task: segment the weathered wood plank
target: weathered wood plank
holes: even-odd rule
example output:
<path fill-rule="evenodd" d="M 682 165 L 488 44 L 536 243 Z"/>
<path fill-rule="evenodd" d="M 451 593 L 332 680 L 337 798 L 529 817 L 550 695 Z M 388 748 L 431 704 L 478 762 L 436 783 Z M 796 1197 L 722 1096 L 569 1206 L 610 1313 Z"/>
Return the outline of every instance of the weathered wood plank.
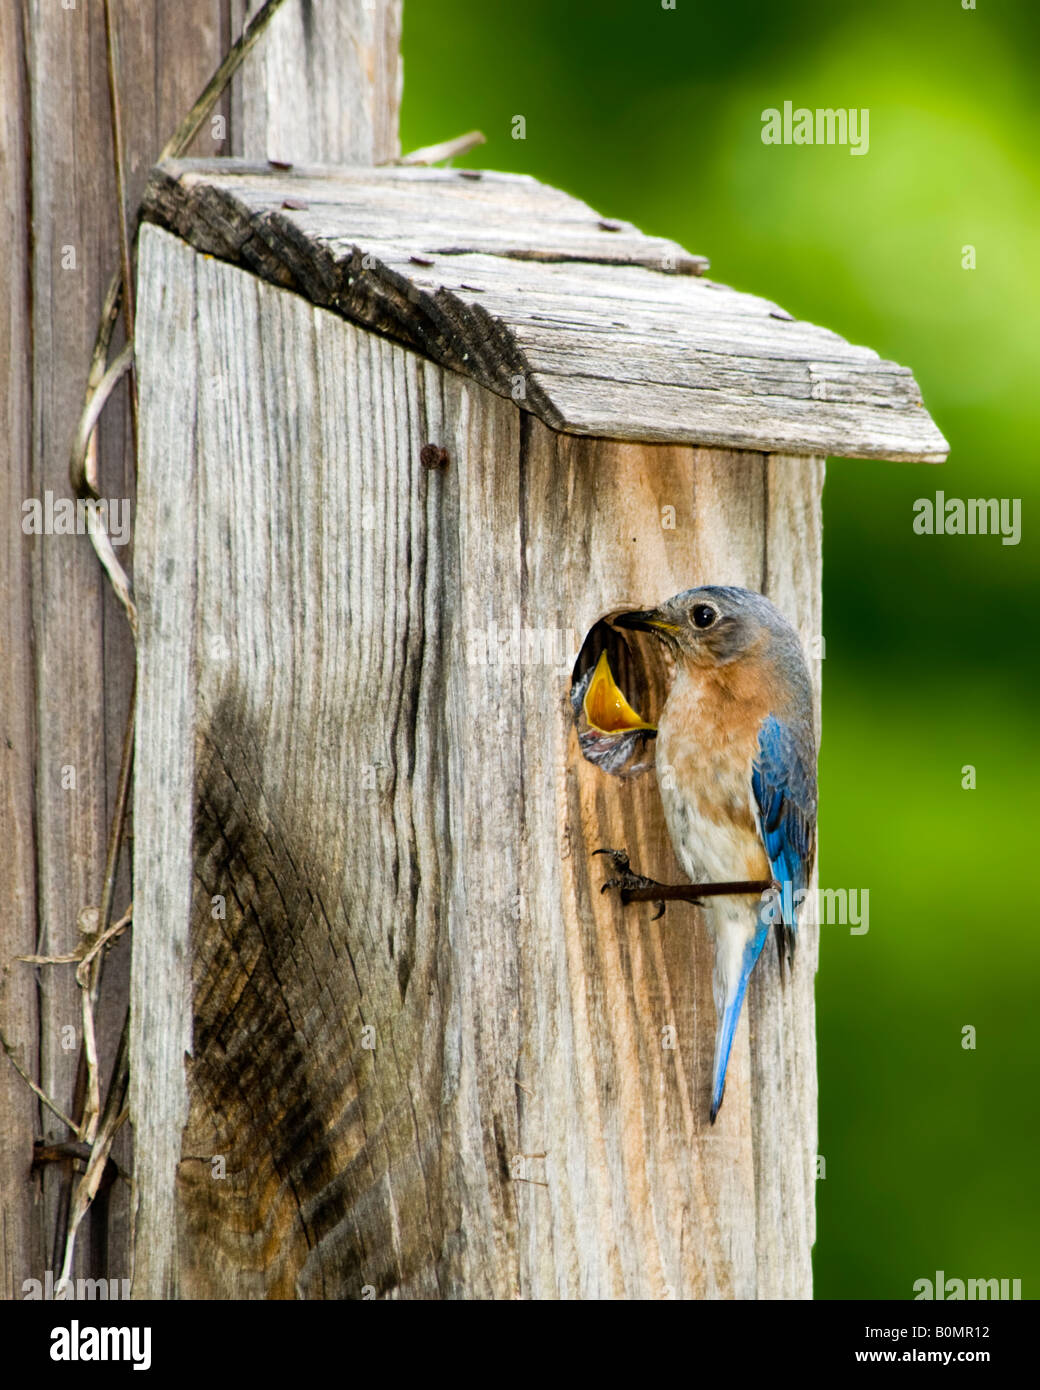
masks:
<path fill-rule="evenodd" d="M 773 1290 L 772 1297 L 805 1297 L 811 1292 L 805 1281 L 815 1237 L 815 1195 L 817 1139 L 817 1093 L 814 982 L 819 960 L 819 928 L 806 911 L 800 925 L 794 970 L 783 988 L 775 953 L 765 951 L 749 985 L 750 1015 L 753 1021 L 752 1076 L 752 1119 L 758 1175 L 756 1212 L 760 1287 Z M 814 684 L 817 748 L 820 744 L 821 677 L 823 659 L 821 569 L 824 460 L 774 457 L 767 464 L 767 518 L 763 556 L 762 589 L 798 628 L 806 651 Z M 818 888 L 819 836 L 816 867 L 809 888 L 812 896 Z"/>
<path fill-rule="evenodd" d="M 173 1297 L 178 1287 L 176 1230 L 163 1197 L 175 1180 L 188 1106 L 183 1064 L 192 1046 L 188 925 L 192 888 L 192 815 L 196 674 L 191 645 L 195 626 L 197 383 L 194 265 L 179 264 L 176 276 L 139 276 L 138 360 L 152 360 L 151 326 L 161 320 L 168 360 L 179 363 L 174 387 L 165 372 L 139 371 L 140 455 L 149 465 L 141 469 L 136 534 L 136 585 L 139 620 L 134 824 L 150 826 L 147 838 L 135 840 L 133 961 L 131 974 L 130 1107 L 134 1122 L 134 1165 L 137 1199 L 134 1297 Z"/>
<path fill-rule="evenodd" d="M 581 202 L 520 176 L 437 169 L 277 170 L 182 161 L 154 170 L 145 195 L 144 215 L 197 247 L 413 348 L 512 400 L 557 429 L 576 434 L 647 441 L 671 441 L 768 452 L 940 461 L 948 448 L 923 406 L 912 373 L 824 329 L 797 321 L 773 303 L 696 277 L 706 262 L 661 239 L 643 237 L 631 224 L 606 221 Z"/>
<path fill-rule="evenodd" d="M 174 996 L 163 1025 L 134 1033 L 147 1125 L 180 1136 L 185 1091 L 189 1108 L 176 1180 L 169 1160 L 141 1167 L 141 1247 L 162 1246 L 137 1289 L 193 1296 L 358 1297 L 366 1284 L 385 1297 L 763 1297 L 808 1295 L 815 1090 L 810 949 L 799 959 L 798 994 L 754 996 L 734 1049 L 725 1108 L 714 1129 L 706 1121 L 712 1039 L 711 950 L 694 909 L 674 904 L 663 922 L 600 895 L 599 844 L 623 844 L 646 873 L 678 877 L 652 775 L 623 784 L 580 758 L 568 698 L 571 657 L 586 629 L 612 608 L 657 600 L 700 580 L 766 586 L 810 630 L 818 615 L 819 553 L 786 528 L 795 505 L 818 528 L 818 465 L 805 460 L 562 437 L 484 388 L 147 227 L 142 232 L 138 362 L 151 413 L 142 456 L 142 609 L 140 762 L 177 769 L 161 806 L 154 770 L 135 808 L 140 887 L 134 965 Z M 193 789 L 169 745 L 192 708 L 184 673 L 196 670 Z M 184 944 L 191 922 L 192 1037 L 181 1045 L 183 965 L 159 939 Z M 184 818 L 194 819 L 194 905 L 184 895 Z M 445 467 L 423 467 L 425 443 L 447 450 Z M 784 1206 L 776 1223 L 751 1217 Z"/>
<path fill-rule="evenodd" d="M 118 262 L 118 228 L 102 15 L 99 5 L 5 5 L 0 16 L 0 183 L 5 253 L 1 273 L 9 332 L 0 339 L 0 389 L 10 457 L 2 479 L 9 525 L 0 554 L 0 585 L 7 596 L 3 628 L 3 827 L 9 847 L 2 885 L 8 910 L 0 922 L 0 1023 L 24 1064 L 64 1109 L 71 1109 L 77 1053 L 64 1030 L 79 1032 L 80 1005 L 70 966 L 35 972 L 10 960 L 15 954 L 69 950 L 76 939 L 76 913 L 100 897 L 105 848 L 129 699 L 134 656 L 126 626 L 85 535 L 25 536 L 20 525 L 24 500 L 69 497 L 68 460 L 104 289 Z M 377 160 L 397 153 L 398 0 L 344 0 L 334 5 L 284 7 L 314 20 L 300 47 L 300 18 L 266 37 L 267 58 L 236 78 L 237 118 L 223 134 L 204 126 L 195 145 L 200 152 L 288 149 L 288 156 Z M 113 2 L 131 219 L 152 161 L 242 26 L 240 0 L 184 0 L 178 4 Z M 53 1165 L 31 1176 L 33 1137 L 66 1138 L 54 1115 L 40 1109 L 6 1061 L 0 1058 L 0 1294 L 8 1296 L 51 1267 L 58 1173 Z M 129 1189 L 121 1182 L 112 1192 L 107 1218 L 84 1225 L 73 1273 L 124 1276 L 129 1272 Z M 136 489 L 123 387 L 108 407 L 99 434 L 102 493 L 131 507 Z M 126 1006 L 130 943 L 122 939 L 109 953 L 98 1021 L 102 1074 L 109 1073 Z M 314 60 L 289 81 L 282 75 L 263 112 L 251 94 L 302 53 Z M 117 1137 L 114 1157 L 128 1167 L 130 1129 Z M 129 873 L 122 872 L 116 892 L 117 912 L 129 901 Z M 132 545 L 117 553 L 132 574 Z M 66 768 L 75 770 L 76 786 L 62 785 Z"/>
<path fill-rule="evenodd" d="M 10 5 L 4 10 L 2 167 L 6 260 L 16 283 L 3 300 L 11 322 L 12 389 L 27 392 L 4 413 L 10 450 L 11 549 L 6 552 L 11 643 L 28 614 L 33 638 L 4 650 L 11 724 L 13 837 L 9 902 L 19 906 L 0 926 L 4 965 L 16 952 L 67 952 L 75 942 L 77 913 L 100 898 L 106 839 L 117 778 L 133 669 L 132 644 L 122 615 L 85 535 L 22 535 L 22 501 L 69 497 L 69 453 L 105 286 L 118 261 L 118 225 L 102 18 L 98 6 Z M 211 0 L 176 5 L 115 3 L 112 7 L 119 41 L 125 148 L 130 202 L 135 203 L 154 155 L 220 58 L 220 6 Z M 0 1094 L 0 1132 L 19 1166 L 17 1183 L 3 1183 L 7 1219 L 2 1235 L 5 1268 L 13 1266 L 17 1286 L 51 1267 L 59 1173 L 53 1164 L 30 1178 L 33 1137 L 67 1137 L 52 1113 L 30 1106 L 36 1129 L 25 1127 L 23 1102 L 7 1110 L 7 1078 Z M 28 966 L 15 966 L 8 978 L 7 1001 L 13 1007 L 23 987 L 30 988 L 40 1008 L 8 1019 L 11 1038 L 29 1063 L 38 1056 L 36 1078 L 66 1111 L 72 1106 L 81 1010 L 71 967 L 41 970 L 39 988 Z M 122 1182 L 112 1191 L 108 1218 L 83 1226 L 74 1273 L 128 1274 L 129 1189 Z M 109 405 L 98 437 L 103 496 L 132 505 L 135 473 L 123 390 Z M 102 1074 L 110 1070 L 126 1006 L 129 948 L 122 940 L 110 952 L 97 1024 Z M 31 1263 L 20 1240 L 16 1255 L 7 1241 L 23 1226 L 19 1210 L 33 1225 Z M 122 872 L 116 890 L 117 913 L 129 899 L 129 874 Z M 125 1129 L 116 1140 L 115 1158 L 127 1163 L 130 1135 Z M 24 799 L 26 769 L 32 770 L 31 807 Z M 32 942 L 24 943 L 25 913 L 31 915 Z M 131 568 L 131 546 L 116 553 Z"/>
<path fill-rule="evenodd" d="M 37 912 L 35 889 L 33 661 L 29 543 L 21 528 L 23 502 L 31 493 L 31 245 L 25 210 L 28 203 L 30 173 L 23 134 L 27 121 L 26 56 L 19 12 L 8 5 L 0 10 L 0 113 L 0 235 L 5 251 L 0 260 L 0 300 L 6 317 L 0 338 L 0 408 L 6 447 L 0 472 L 0 513 L 5 519 L 0 546 L 0 591 L 4 596 L 0 618 L 0 836 L 5 847 L 0 866 L 0 899 L 6 907 L 0 918 L 0 1030 L 15 1050 L 20 1066 L 36 1076 L 39 1023 L 35 983 L 28 967 L 12 964 L 12 957 L 35 951 Z M 36 1110 L 34 1098 L 4 1056 L 0 1055 L 0 1191 L 4 1198 L 0 1219 L 0 1299 L 22 1297 L 22 1283 L 41 1267 L 42 1223 L 33 1220 L 30 1171 Z"/>
<path fill-rule="evenodd" d="M 368 165 L 399 155 L 398 120 L 402 81 L 400 46 L 402 0 L 337 0 L 333 3 L 289 3 L 274 18 L 262 44 L 248 57 L 234 100 L 234 152 L 252 158 Z M 241 30 L 245 7 L 242 0 L 231 0 L 236 32 Z"/>
<path fill-rule="evenodd" d="M 84 379 L 100 307 L 105 243 L 116 261 L 116 228 L 105 229 L 114 196 L 107 108 L 103 101 L 80 103 L 76 93 L 104 92 L 104 56 L 100 30 L 84 13 L 35 8 L 27 12 L 29 127 L 22 137 L 32 148 L 31 205 L 24 210 L 32 240 L 32 388 L 30 497 L 69 496 L 69 445 L 82 404 Z M 37 953 L 65 953 L 77 943 L 76 918 L 82 907 L 100 901 L 111 789 L 118 762 L 132 660 L 132 645 L 105 593 L 106 582 L 86 536 L 46 534 L 23 538 L 29 552 L 34 651 L 35 803 Z M 66 1111 L 72 1108 L 81 1030 L 80 995 L 70 968 L 39 970 L 39 1083 Z M 102 435 L 102 484 L 106 497 L 132 498 L 132 458 L 122 449 L 125 401 L 119 400 Z M 110 1068 L 125 1005 L 126 947 L 105 964 L 109 982 L 97 1027 L 103 1068 Z M 41 1175 L 46 1268 L 58 1266 L 51 1249 L 62 1171 L 51 1165 Z M 40 1113 L 42 1136 L 62 1140 L 69 1136 L 49 1111 Z M 86 1271 L 86 1239 L 80 1243 L 77 1272 Z"/>
<path fill-rule="evenodd" d="M 451 851 L 464 829 L 458 798 L 491 770 L 479 749 L 451 743 L 443 703 L 445 650 L 466 650 L 461 615 L 446 604 L 460 563 L 457 525 L 441 519 L 457 510 L 455 473 L 428 472 L 418 460 L 422 445 L 435 436 L 457 461 L 516 441 L 519 422 L 513 407 L 238 273 L 199 261 L 199 301 L 209 306 L 199 344 L 198 764 L 194 943 L 196 1007 L 190 1119 L 181 1174 L 181 1294 L 359 1296 L 364 1282 L 407 1297 L 466 1290 L 488 1297 L 513 1292 L 494 1258 L 496 1232 L 509 1224 L 511 1195 L 501 1183 L 489 1091 L 516 1110 L 512 1071 L 483 1072 L 469 1004 L 448 963 L 456 951 L 495 964 L 473 935 L 499 926 L 447 906 L 468 862 Z M 193 253 L 149 228 L 142 237 L 142 280 L 182 284 Z M 165 381 L 171 360 L 165 313 L 142 302 L 139 336 L 142 379 Z M 148 1033 L 135 1040 L 141 1068 L 161 1105 L 167 1067 L 183 1085 L 183 1062 Z M 154 1209 L 142 1193 L 143 1245 L 153 1221 L 173 1229 L 173 1188 L 156 1174 Z M 134 942 L 145 972 L 154 936 L 176 926 L 150 914 L 138 920 Z M 153 724 L 142 708 L 139 756 L 152 759 Z M 467 760 L 449 796 L 443 763 L 448 756 Z M 162 660 L 142 623 L 142 668 Z M 213 1180 L 210 1158 L 225 1155 L 227 1180 Z M 486 785 L 489 828 L 501 793 Z M 226 899 L 226 919 L 211 916 L 213 896 Z M 182 628 L 179 662 L 191 651 L 191 630 Z M 483 1220 L 463 1237 L 462 1210 Z M 375 1049 L 364 1048 L 363 1025 L 375 1027 Z M 498 742 L 492 729 L 482 735 L 490 754 Z M 165 858 L 147 856 L 165 876 Z"/>
<path fill-rule="evenodd" d="M 708 265 L 705 257 L 693 256 L 672 240 L 645 236 L 630 223 L 604 219 L 585 203 L 526 175 L 406 166 L 358 169 L 300 164 L 287 171 L 243 161 L 170 161 L 154 173 L 148 203 L 165 216 L 184 216 L 185 198 L 194 200 L 211 236 L 233 242 L 238 234 L 249 231 L 241 217 L 262 219 L 286 210 L 293 213 L 293 224 L 310 240 L 331 245 L 356 237 L 393 246 L 399 253 L 452 258 L 480 252 L 513 260 L 647 266 L 683 275 L 697 275 Z M 286 200 L 304 203 L 304 207 L 283 209 Z"/>

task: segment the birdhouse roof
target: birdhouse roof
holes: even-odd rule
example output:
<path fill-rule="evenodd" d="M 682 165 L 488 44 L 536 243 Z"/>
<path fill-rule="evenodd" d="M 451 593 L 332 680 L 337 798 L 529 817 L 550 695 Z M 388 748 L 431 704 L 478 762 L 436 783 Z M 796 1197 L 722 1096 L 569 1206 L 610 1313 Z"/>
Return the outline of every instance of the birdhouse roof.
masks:
<path fill-rule="evenodd" d="M 528 177 L 494 172 L 419 167 L 341 168 L 259 165 L 224 160 L 167 162 L 152 171 L 141 214 L 207 252 L 413 349 L 507 397 L 560 431 L 619 439 L 682 443 L 759 451 L 939 462 L 949 447 L 923 406 L 912 372 L 823 328 L 796 319 L 770 301 L 707 279 L 707 260 L 666 239 L 645 236 L 630 223 L 602 217 L 581 201 Z"/>

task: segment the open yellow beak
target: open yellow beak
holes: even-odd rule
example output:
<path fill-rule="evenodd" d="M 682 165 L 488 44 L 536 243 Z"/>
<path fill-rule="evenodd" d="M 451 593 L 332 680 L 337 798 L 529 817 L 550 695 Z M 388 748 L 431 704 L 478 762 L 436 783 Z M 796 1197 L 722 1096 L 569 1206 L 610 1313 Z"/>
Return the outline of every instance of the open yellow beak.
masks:
<path fill-rule="evenodd" d="M 634 730 L 655 730 L 656 726 L 645 722 L 629 703 L 615 682 L 605 650 L 600 656 L 584 698 L 584 712 L 589 725 L 600 733 L 611 734 Z"/>

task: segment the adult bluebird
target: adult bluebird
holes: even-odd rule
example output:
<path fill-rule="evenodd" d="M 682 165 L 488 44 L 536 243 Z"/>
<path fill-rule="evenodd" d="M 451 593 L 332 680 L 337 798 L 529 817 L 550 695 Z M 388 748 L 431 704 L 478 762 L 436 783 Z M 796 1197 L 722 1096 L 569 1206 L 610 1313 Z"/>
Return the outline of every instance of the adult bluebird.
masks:
<path fill-rule="evenodd" d="M 713 1124 L 721 1106 L 731 1048 L 750 974 L 774 925 L 781 961 L 792 962 L 797 926 L 797 910 L 807 892 L 814 858 L 817 805 L 816 761 L 811 680 L 796 631 L 764 596 L 740 588 L 711 586 L 688 589 L 657 608 L 616 616 L 615 625 L 652 632 L 667 644 L 675 658 L 675 677 L 658 723 L 657 766 L 663 807 L 677 858 L 695 886 L 759 884 L 759 890 L 717 894 L 701 904 L 715 941 L 713 992 L 717 1018 L 710 1115 Z M 612 852 L 623 873 L 610 884 L 629 889 L 663 887 L 630 872 L 624 852 Z"/>

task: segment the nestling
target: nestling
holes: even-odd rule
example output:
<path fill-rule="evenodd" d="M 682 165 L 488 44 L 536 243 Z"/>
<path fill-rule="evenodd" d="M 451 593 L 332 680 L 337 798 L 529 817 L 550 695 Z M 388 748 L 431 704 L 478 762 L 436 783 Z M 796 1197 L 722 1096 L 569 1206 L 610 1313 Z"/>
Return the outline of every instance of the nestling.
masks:
<path fill-rule="evenodd" d="M 750 974 L 774 924 L 782 960 L 792 960 L 798 921 L 790 905 L 802 902 L 813 869 L 817 809 L 816 761 L 811 680 L 796 631 L 764 596 L 741 588 L 710 586 L 687 590 L 654 609 L 618 615 L 614 625 L 652 632 L 669 646 L 675 658 L 675 677 L 657 727 L 657 768 L 663 807 L 676 855 L 695 887 L 689 894 L 674 889 L 666 895 L 698 901 L 697 888 L 708 890 L 701 905 L 715 941 L 713 992 L 718 1022 L 713 1067 L 710 1117 L 713 1124 L 722 1102 L 730 1052 Z M 664 887 L 631 872 L 624 851 L 611 852 L 621 871 L 607 886 L 643 890 Z M 745 891 L 713 893 L 718 884 Z M 779 899 L 767 889 L 782 889 Z"/>

